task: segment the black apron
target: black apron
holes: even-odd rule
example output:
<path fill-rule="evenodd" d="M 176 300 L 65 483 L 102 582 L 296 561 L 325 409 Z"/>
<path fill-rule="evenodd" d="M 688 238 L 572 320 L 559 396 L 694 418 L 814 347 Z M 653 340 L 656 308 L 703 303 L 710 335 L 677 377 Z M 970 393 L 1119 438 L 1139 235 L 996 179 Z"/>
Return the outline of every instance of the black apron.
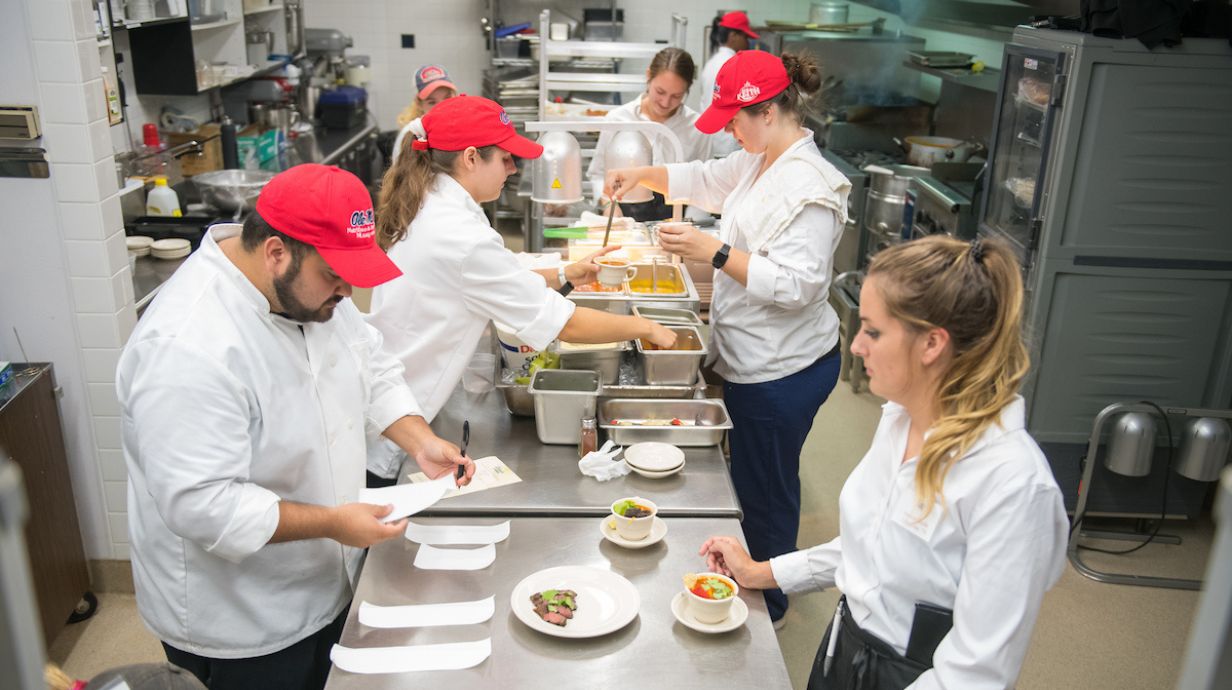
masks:
<path fill-rule="evenodd" d="M 931 667 L 909 659 L 898 653 L 892 646 L 857 626 L 848 612 L 844 597 L 840 601 L 838 610 L 821 642 L 807 686 L 808 690 L 903 690 Z M 838 637 L 828 674 L 825 671 L 825 661 L 831 635 L 837 633 Z"/>

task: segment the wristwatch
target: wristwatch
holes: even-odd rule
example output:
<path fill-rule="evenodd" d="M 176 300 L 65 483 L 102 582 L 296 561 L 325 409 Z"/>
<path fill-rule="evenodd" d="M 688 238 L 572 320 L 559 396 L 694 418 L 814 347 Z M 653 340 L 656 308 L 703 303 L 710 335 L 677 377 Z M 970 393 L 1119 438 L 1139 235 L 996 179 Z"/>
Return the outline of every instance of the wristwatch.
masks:
<path fill-rule="evenodd" d="M 715 269 L 722 269 L 729 257 L 729 253 L 731 248 L 729 244 L 724 243 L 716 253 L 712 259 L 712 264 Z"/>
<path fill-rule="evenodd" d="M 556 290 L 563 296 L 567 296 L 574 288 L 573 284 L 566 277 L 564 264 L 561 264 L 558 268 L 558 281 L 561 286 Z"/>

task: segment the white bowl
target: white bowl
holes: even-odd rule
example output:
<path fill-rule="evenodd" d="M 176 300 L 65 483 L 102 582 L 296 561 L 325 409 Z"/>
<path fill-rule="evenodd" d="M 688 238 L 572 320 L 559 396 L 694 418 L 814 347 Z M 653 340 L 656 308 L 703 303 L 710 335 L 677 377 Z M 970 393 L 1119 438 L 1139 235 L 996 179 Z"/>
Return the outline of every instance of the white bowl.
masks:
<path fill-rule="evenodd" d="M 612 518 L 615 522 L 617 533 L 624 539 L 631 541 L 639 541 L 647 538 L 650 533 L 654 523 L 654 518 L 657 514 L 657 505 L 651 501 L 640 497 L 625 497 L 613 502 L 611 507 Z M 625 501 L 632 501 L 640 505 L 648 507 L 651 511 L 651 515 L 635 518 L 630 518 L 616 513 L 616 505 Z"/>
<path fill-rule="evenodd" d="M 717 624 L 727 619 L 730 615 L 733 602 L 739 595 L 739 587 L 734 580 L 718 573 L 697 573 L 697 578 L 713 578 L 723 581 L 732 588 L 732 596 L 722 599 L 710 599 L 696 595 L 686 586 L 686 593 L 688 601 L 688 607 L 694 618 L 698 621 L 705 624 Z"/>
<path fill-rule="evenodd" d="M 631 467 L 654 473 L 659 473 L 673 470 L 683 465 L 685 460 L 685 453 L 676 446 L 667 443 L 655 442 L 644 442 L 631 445 L 625 449 L 624 459 Z"/>

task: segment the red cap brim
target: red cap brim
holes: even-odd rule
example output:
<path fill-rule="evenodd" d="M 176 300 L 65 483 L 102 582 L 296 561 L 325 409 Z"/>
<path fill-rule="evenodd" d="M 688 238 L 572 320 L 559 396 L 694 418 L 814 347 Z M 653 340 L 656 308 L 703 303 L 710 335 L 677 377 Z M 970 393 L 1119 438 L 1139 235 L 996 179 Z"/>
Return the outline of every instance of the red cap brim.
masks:
<path fill-rule="evenodd" d="M 740 106 L 719 107 L 712 104 L 699 117 L 695 123 L 696 129 L 706 134 L 713 134 L 723 129 L 735 116 L 740 111 Z"/>
<path fill-rule="evenodd" d="M 387 282 L 402 275 L 401 271 L 391 259 L 377 245 L 362 249 L 348 249 L 316 248 L 322 258 L 339 277 L 354 287 L 371 288 Z"/>
<path fill-rule="evenodd" d="M 739 29 L 749 37 L 753 39 L 758 39 L 761 37 L 757 33 L 751 30 L 751 28 L 742 28 L 744 29 Z"/>
<path fill-rule="evenodd" d="M 495 144 L 504 150 L 520 158 L 527 159 L 533 159 L 541 156 L 544 150 L 543 146 L 520 135 L 514 134 L 508 138 Z"/>
<path fill-rule="evenodd" d="M 426 99 L 435 89 L 442 87 L 446 87 L 450 88 L 456 92 L 460 91 L 457 86 L 448 80 L 438 79 L 427 84 L 418 92 L 417 97 L 420 99 Z"/>

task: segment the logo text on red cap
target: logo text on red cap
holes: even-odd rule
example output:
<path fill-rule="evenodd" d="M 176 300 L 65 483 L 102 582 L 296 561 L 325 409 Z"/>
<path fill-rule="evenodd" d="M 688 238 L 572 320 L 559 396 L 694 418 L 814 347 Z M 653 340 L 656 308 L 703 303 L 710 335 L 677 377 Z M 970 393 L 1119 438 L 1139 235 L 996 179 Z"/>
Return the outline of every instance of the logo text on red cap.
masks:
<path fill-rule="evenodd" d="M 761 91 L 760 87 L 746 81 L 737 94 L 737 100 L 747 103 L 757 98 Z"/>
<path fill-rule="evenodd" d="M 358 239 L 366 239 L 374 235 L 375 229 L 373 209 L 356 210 L 351 213 L 349 225 L 346 232 Z"/>

